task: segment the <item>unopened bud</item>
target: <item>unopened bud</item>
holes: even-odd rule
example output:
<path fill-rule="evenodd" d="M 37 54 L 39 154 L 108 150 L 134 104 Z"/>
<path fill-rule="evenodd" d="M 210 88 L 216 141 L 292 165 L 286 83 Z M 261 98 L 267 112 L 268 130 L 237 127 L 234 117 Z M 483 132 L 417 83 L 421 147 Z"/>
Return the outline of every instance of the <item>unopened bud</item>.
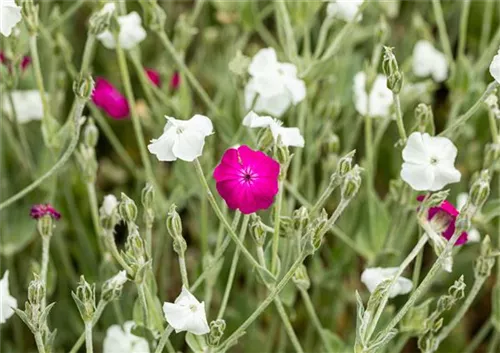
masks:
<path fill-rule="evenodd" d="M 415 120 L 416 120 L 418 125 L 421 132 L 425 131 L 427 126 L 433 124 L 433 118 L 434 120 L 432 109 L 430 105 L 427 105 L 423 103 L 419 103 L 414 112 L 415 116 Z"/>
<path fill-rule="evenodd" d="M 40 279 L 40 277 L 36 274 L 34 274 L 34 279 L 29 283 L 28 290 L 28 302 L 33 306 L 38 306 L 42 303 L 45 296 L 45 288 L 43 283 Z"/>
<path fill-rule="evenodd" d="M 145 187 L 143 188 L 141 196 L 141 199 L 143 207 L 147 209 L 152 208 L 153 208 L 155 199 L 155 192 L 153 187 L 151 184 L 147 183 Z"/>
<path fill-rule="evenodd" d="M 54 225 L 53 217 L 47 214 L 41 217 L 37 220 L 37 228 L 39 232 L 42 237 L 48 237 L 52 236 Z"/>
<path fill-rule="evenodd" d="M 72 291 L 72 296 L 76 303 L 81 316 L 85 323 L 86 322 L 91 321 L 94 315 L 96 309 L 95 302 L 95 284 L 91 285 L 85 281 L 83 274 L 80 278 L 80 281 L 76 290 L 76 293 Z"/>
<path fill-rule="evenodd" d="M 490 191 L 490 174 L 488 170 L 483 170 L 480 175 L 478 179 L 474 182 L 471 188 L 469 195 L 469 199 L 472 205 L 474 205 L 478 209 L 480 209 L 487 199 L 489 195 Z"/>
<path fill-rule="evenodd" d="M 316 219 L 313 222 L 311 229 L 310 229 L 312 236 L 311 240 L 314 248 L 316 250 L 320 248 L 325 232 L 325 227 L 328 220 L 328 216 L 325 210 L 323 209 L 320 216 Z"/>
<path fill-rule="evenodd" d="M 104 282 L 102 286 L 101 295 L 101 299 L 107 302 L 114 300 L 120 296 L 124 285 L 126 283 L 127 279 L 126 271 L 121 271 L 111 278 Z"/>
<path fill-rule="evenodd" d="M 258 247 L 259 246 L 260 247 L 264 245 L 266 236 L 266 232 L 264 228 L 264 226 L 260 218 L 260 217 L 255 215 L 254 217 L 253 215 L 253 220 L 250 226 L 251 233 Z"/>
<path fill-rule="evenodd" d="M 234 74 L 239 77 L 245 77 L 247 74 L 249 65 L 251 61 L 252 60 L 248 57 L 242 54 L 241 50 L 237 50 L 235 57 L 229 62 L 229 70 Z"/>
<path fill-rule="evenodd" d="M 38 15 L 39 11 L 38 5 L 39 4 L 35 5 L 33 0 L 26 0 L 22 2 L 22 11 L 21 11 L 23 19 L 23 23 L 25 24 L 28 31 L 31 36 L 36 35 L 38 29 L 39 23 L 39 19 Z M 1 10 L 5 11 L 4 9 Z"/>
<path fill-rule="evenodd" d="M 282 167 L 281 172 L 287 167 L 290 161 L 291 157 L 288 147 L 281 144 L 280 140 L 280 136 L 278 139 L 278 145 L 276 148 L 276 153 L 275 157 Z"/>
<path fill-rule="evenodd" d="M 280 216 L 279 233 L 281 237 L 283 237 L 287 238 L 293 236 L 294 232 L 294 223 L 292 218 L 287 216 Z"/>
<path fill-rule="evenodd" d="M 99 131 L 95 124 L 93 119 L 89 118 L 85 126 L 83 134 L 84 136 L 84 141 L 87 146 L 90 147 L 94 148 L 97 144 L 99 136 Z"/>
<path fill-rule="evenodd" d="M 165 25 L 166 17 L 167 17 L 162 7 L 158 5 L 156 0 L 141 0 L 139 2 L 143 8 L 145 22 L 150 29 L 154 31 L 163 31 Z"/>
<path fill-rule="evenodd" d="M 490 143 L 485 145 L 485 155 L 484 159 L 483 166 L 484 169 L 491 168 L 499 158 L 500 156 L 500 144 L 498 143 Z"/>
<path fill-rule="evenodd" d="M 219 320 L 212 321 L 210 324 L 210 331 L 207 342 L 210 347 L 217 347 L 220 341 L 224 334 L 224 332 L 226 328 L 226 324 L 224 320 L 222 319 L 217 319 Z"/>
<path fill-rule="evenodd" d="M 307 291 L 309 289 L 310 285 L 310 279 L 307 272 L 307 269 L 302 263 L 297 269 L 293 276 L 292 280 L 299 289 Z"/>
<path fill-rule="evenodd" d="M 387 77 L 387 88 L 390 89 L 393 93 L 398 94 L 401 90 L 403 83 L 403 74 L 399 72 L 394 73 L 394 74 Z"/>
<path fill-rule="evenodd" d="M 94 81 L 91 75 L 89 74 L 85 74 L 87 75 L 81 75 L 74 81 L 73 86 L 73 90 L 76 96 L 81 99 L 87 101 L 92 95 L 94 88 Z"/>
<path fill-rule="evenodd" d="M 360 187 L 361 183 L 361 179 L 360 172 L 361 174 L 361 169 L 357 164 L 345 177 L 343 182 L 341 194 L 343 200 L 349 200 L 353 198 L 357 193 Z"/>
<path fill-rule="evenodd" d="M 134 201 L 125 194 L 121 192 L 121 200 L 119 206 L 118 205 L 120 215 L 123 220 L 128 223 L 132 223 L 136 221 L 138 211 L 137 207 Z"/>
<path fill-rule="evenodd" d="M 182 238 L 182 222 L 180 217 L 176 210 L 176 205 L 172 204 L 169 209 L 168 212 L 167 216 L 166 223 L 167 230 L 169 234 L 174 240 L 178 238 Z"/>
<path fill-rule="evenodd" d="M 396 58 L 394 54 L 394 48 L 384 46 L 384 54 L 383 58 L 382 67 L 384 74 L 388 77 L 393 75 L 398 72 L 399 72 L 398 64 Z"/>
<path fill-rule="evenodd" d="M 90 17 L 89 22 L 89 30 L 92 35 L 97 35 L 109 29 L 111 19 L 115 13 L 116 7 L 114 3 L 106 3 L 101 10 L 95 13 Z"/>
<path fill-rule="evenodd" d="M 353 158 L 357 150 L 353 150 L 344 156 L 338 161 L 336 173 L 341 177 L 345 176 L 351 171 L 352 167 Z"/>
<path fill-rule="evenodd" d="M 294 224 L 294 228 L 297 230 L 301 230 L 306 229 L 307 226 L 309 222 L 309 213 L 306 207 L 302 206 L 297 210 L 294 211 L 292 216 Z"/>

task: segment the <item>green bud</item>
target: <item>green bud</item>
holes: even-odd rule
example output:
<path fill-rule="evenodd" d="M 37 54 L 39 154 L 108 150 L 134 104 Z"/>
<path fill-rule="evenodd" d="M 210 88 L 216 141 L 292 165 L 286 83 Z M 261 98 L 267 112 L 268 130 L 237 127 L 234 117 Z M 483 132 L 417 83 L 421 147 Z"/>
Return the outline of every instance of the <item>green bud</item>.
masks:
<path fill-rule="evenodd" d="M 298 210 L 293 211 L 293 215 L 292 216 L 294 224 L 294 228 L 297 230 L 301 230 L 306 229 L 307 226 L 309 222 L 309 213 L 306 207 L 305 206 L 301 206 Z"/>
<path fill-rule="evenodd" d="M 425 131 L 427 126 L 432 125 L 434 120 L 432 109 L 430 105 L 427 105 L 423 103 L 420 103 L 415 109 L 414 113 L 415 117 L 415 121 L 416 120 L 419 127 L 419 131 L 423 132 Z"/>
<path fill-rule="evenodd" d="M 88 75 L 81 75 L 74 81 L 73 86 L 73 90 L 76 96 L 81 99 L 87 101 L 91 96 L 94 89 L 94 81 L 91 75 L 87 74 Z"/>
<path fill-rule="evenodd" d="M 292 278 L 292 279 L 295 284 L 299 289 L 307 291 L 310 287 L 310 279 L 307 272 L 307 269 L 302 263 L 297 269 Z"/>
<path fill-rule="evenodd" d="M 281 141 L 279 136 L 277 143 L 275 157 L 280 164 L 281 166 L 280 176 L 282 176 L 284 170 L 286 170 L 291 159 L 291 156 L 288 147 L 281 144 Z"/>
<path fill-rule="evenodd" d="M 148 182 L 142 190 L 141 199 L 143 207 L 147 209 L 152 208 L 153 208 L 155 199 L 155 192 L 153 186 L 149 183 Z"/>
<path fill-rule="evenodd" d="M 328 216 L 325 210 L 323 209 L 319 217 L 313 221 L 312 225 L 310 229 L 312 236 L 311 240 L 314 248 L 316 250 L 320 248 L 325 233 L 325 229 L 324 229 L 328 220 Z"/>
<path fill-rule="evenodd" d="M 256 244 L 256 245 L 260 247 L 264 245 L 266 236 L 266 232 L 264 228 L 264 225 L 261 220 L 260 217 L 254 214 L 252 217 L 253 218 L 252 222 L 250 226 L 251 233 Z"/>
<path fill-rule="evenodd" d="M 181 52 L 185 51 L 192 38 L 198 33 L 198 29 L 192 26 L 192 24 L 188 17 L 186 13 L 181 13 L 177 18 L 175 25 L 174 32 L 174 45 L 177 50 Z"/>
<path fill-rule="evenodd" d="M 45 288 L 43 283 L 38 275 L 39 274 L 34 274 L 34 279 L 29 283 L 28 290 L 28 302 L 33 306 L 41 306 L 42 303 L 45 296 Z"/>
<path fill-rule="evenodd" d="M 486 235 L 483 240 L 481 244 L 480 254 L 478 258 L 477 258 L 475 262 L 474 272 L 476 278 L 486 278 L 490 276 L 493 267 L 495 263 L 495 258 L 498 254 L 493 250 L 491 243 L 490 236 Z"/>
<path fill-rule="evenodd" d="M 120 297 L 123 287 L 127 280 L 127 276 L 125 271 L 120 271 L 119 273 L 103 283 L 101 291 L 101 299 L 107 302 L 109 302 Z"/>
<path fill-rule="evenodd" d="M 251 58 L 248 57 L 242 54 L 241 50 L 237 50 L 235 57 L 230 61 L 228 66 L 230 71 L 235 75 L 239 77 L 244 77 L 247 75 L 249 64 L 250 66 Z"/>
<path fill-rule="evenodd" d="M 96 309 L 95 302 L 95 284 L 91 285 L 85 281 L 83 274 L 80 278 L 80 281 L 77 287 L 76 292 L 72 292 L 72 295 L 79 310 L 81 316 L 84 322 L 92 321 Z"/>
<path fill-rule="evenodd" d="M 469 199 L 472 205 L 474 205 L 478 209 L 480 209 L 488 198 L 490 191 L 490 175 L 488 170 L 482 170 L 478 179 L 474 183 L 471 188 L 469 195 Z"/>
<path fill-rule="evenodd" d="M 224 320 L 222 319 L 217 319 L 219 320 L 212 321 L 210 324 L 210 331 L 207 342 L 210 347 L 217 347 L 220 341 L 224 334 L 224 332 L 226 328 L 226 324 Z"/>
<path fill-rule="evenodd" d="M 99 136 L 99 131 L 95 124 L 93 119 L 89 117 L 86 124 L 83 132 L 84 138 L 84 143 L 89 147 L 94 148 L 97 144 Z"/>
<path fill-rule="evenodd" d="M 89 32 L 93 35 L 97 35 L 109 29 L 111 19 L 115 13 L 116 7 L 114 3 L 106 3 L 100 11 L 96 12 L 90 17 L 89 22 Z"/>
<path fill-rule="evenodd" d="M 121 199 L 120 203 L 118 207 L 120 216 L 125 222 L 130 223 L 134 223 L 137 217 L 138 210 L 136 205 L 134 201 L 125 194 L 121 192 Z"/>
<path fill-rule="evenodd" d="M 383 58 L 382 67 L 384 74 L 388 77 L 393 75 L 398 72 L 399 72 L 398 64 L 396 58 L 394 54 L 394 48 L 390 47 L 384 46 L 384 54 Z M 387 88 L 391 89 L 390 87 Z"/>
<path fill-rule="evenodd" d="M 346 175 L 343 182 L 341 194 L 343 200 L 349 200 L 353 198 L 357 193 L 360 187 L 361 183 L 361 178 L 360 174 L 362 169 L 356 164 L 353 169 Z"/>
<path fill-rule="evenodd" d="M 287 238 L 293 236 L 294 230 L 294 223 L 292 218 L 287 216 L 280 216 L 279 232 L 280 236 Z"/>
<path fill-rule="evenodd" d="M 166 16 L 165 12 L 162 7 L 158 5 L 156 0 L 140 0 L 139 2 L 143 9 L 145 22 L 150 29 L 156 32 L 164 30 L 166 20 Z"/>
<path fill-rule="evenodd" d="M 55 225 L 53 218 L 48 214 L 46 214 L 38 219 L 37 222 L 37 227 L 39 234 L 43 237 L 51 237 L 53 232 L 53 227 L 54 229 Z"/>
<path fill-rule="evenodd" d="M 353 150 L 344 156 L 338 161 L 336 173 L 341 177 L 345 176 L 352 170 L 352 166 L 353 158 L 357 150 Z"/>
<path fill-rule="evenodd" d="M 498 160 L 500 156 L 500 144 L 498 143 L 488 143 L 490 144 L 486 144 L 484 153 L 485 155 L 484 159 L 483 166 L 484 169 L 491 168 Z"/>
<path fill-rule="evenodd" d="M 176 210 L 176 205 L 172 204 L 169 209 L 167 215 L 166 224 L 168 233 L 174 240 L 178 238 L 182 238 L 182 222 L 180 217 Z"/>
<path fill-rule="evenodd" d="M 187 248 L 187 244 L 184 238 L 180 237 L 173 239 L 173 248 L 176 253 L 182 256 L 183 256 Z"/>
<path fill-rule="evenodd" d="M 398 94 L 401 90 L 403 83 L 403 74 L 399 72 L 397 72 L 392 75 L 388 77 L 387 78 L 387 86 L 393 93 Z"/>
<path fill-rule="evenodd" d="M 38 18 L 39 9 L 38 5 L 39 4 L 35 5 L 33 0 L 24 0 L 22 3 L 22 9 L 21 14 L 22 12 L 23 21 L 28 31 L 31 36 L 35 35 L 38 31 L 39 23 L 39 16 Z"/>

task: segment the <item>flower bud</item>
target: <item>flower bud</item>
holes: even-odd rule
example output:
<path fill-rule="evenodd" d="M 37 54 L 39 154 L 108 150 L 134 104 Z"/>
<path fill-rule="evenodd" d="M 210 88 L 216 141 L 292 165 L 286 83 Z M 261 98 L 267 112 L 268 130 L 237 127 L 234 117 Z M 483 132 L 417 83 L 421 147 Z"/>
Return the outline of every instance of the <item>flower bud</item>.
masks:
<path fill-rule="evenodd" d="M 36 35 L 38 30 L 39 22 L 39 16 L 38 18 L 39 9 L 38 5 L 39 4 L 35 5 L 33 0 L 26 0 L 22 2 L 22 11 L 21 11 L 24 23 L 28 31 L 31 36 Z"/>
<path fill-rule="evenodd" d="M 313 222 L 311 229 L 312 238 L 311 239 L 314 249 L 316 250 L 320 248 L 325 233 L 325 229 L 324 229 L 328 220 L 328 216 L 325 210 L 323 209 L 320 216 L 316 219 Z"/>
<path fill-rule="evenodd" d="M 53 218 L 49 215 L 45 215 L 38 219 L 37 223 L 37 227 L 38 231 L 42 237 L 51 237 L 52 235 L 53 229 L 55 225 L 53 221 Z"/>
<path fill-rule="evenodd" d="M 177 18 L 174 28 L 174 36 L 173 34 L 174 41 L 174 45 L 177 50 L 181 52 L 184 52 L 191 41 L 192 37 L 198 33 L 198 29 L 194 27 L 188 17 L 185 13 L 181 13 Z"/>
<path fill-rule="evenodd" d="M 123 287 L 127 280 L 126 271 L 121 271 L 111 278 L 104 282 L 102 286 L 101 295 L 101 299 L 107 302 L 109 302 L 119 297 L 121 294 Z"/>
<path fill-rule="evenodd" d="M 73 90 L 76 96 L 81 99 L 85 101 L 87 101 L 92 95 L 94 88 L 94 81 L 91 75 L 89 74 L 79 75 L 79 77 L 74 81 L 73 86 Z"/>
<path fill-rule="evenodd" d="M 483 167 L 484 169 L 488 169 L 492 167 L 498 160 L 500 156 L 500 144 L 498 143 L 487 143 L 485 147 L 484 155 L 485 155 L 483 163 Z"/>
<path fill-rule="evenodd" d="M 351 171 L 353 158 L 357 150 L 353 150 L 344 156 L 338 161 L 336 173 L 341 177 L 345 176 Z"/>
<path fill-rule="evenodd" d="M 99 136 L 99 131 L 95 124 L 93 119 L 89 118 L 84 129 L 83 136 L 84 134 L 84 141 L 87 146 L 90 147 L 94 148 L 97 144 Z"/>
<path fill-rule="evenodd" d="M 235 75 L 239 77 L 246 77 L 251 59 L 248 57 L 242 54 L 241 50 L 237 50 L 235 57 L 230 61 L 228 66 L 230 71 Z"/>
<path fill-rule="evenodd" d="M 383 58 L 382 67 L 384 74 L 388 77 L 393 75 L 397 72 L 399 72 L 398 64 L 395 56 L 393 50 L 395 49 L 391 47 L 384 46 L 384 54 Z"/>
<path fill-rule="evenodd" d="M 488 170 L 483 170 L 480 175 L 478 179 L 474 182 L 469 193 L 469 199 L 472 205 L 474 205 L 478 209 L 480 209 L 487 199 L 489 195 L 490 191 L 490 175 Z"/>
<path fill-rule="evenodd" d="M 280 216 L 279 233 L 281 237 L 288 238 L 292 236 L 293 236 L 294 230 L 294 223 L 292 218 L 290 217 L 284 216 Z"/>
<path fill-rule="evenodd" d="M 132 223 L 136 221 L 138 211 L 135 202 L 125 194 L 121 192 L 121 201 L 118 207 L 119 207 L 119 213 L 122 219 L 128 223 Z"/>
<path fill-rule="evenodd" d="M 353 169 L 346 175 L 343 182 L 341 194 L 343 200 L 349 200 L 353 198 L 357 193 L 359 189 L 361 183 L 361 179 L 360 175 L 361 169 L 358 165 L 355 165 Z"/>
<path fill-rule="evenodd" d="M 309 213 L 306 207 L 302 206 L 297 210 L 293 211 L 293 215 L 292 216 L 294 224 L 294 228 L 297 230 L 301 230 L 306 229 L 307 226 L 309 222 Z"/>
<path fill-rule="evenodd" d="M 83 274 L 80 278 L 80 281 L 76 290 L 76 293 L 72 291 L 72 296 L 76 303 L 81 316 L 84 322 L 92 321 L 96 309 L 95 302 L 95 284 L 91 285 L 85 281 Z"/>
<path fill-rule="evenodd" d="M 182 222 L 180 217 L 176 210 L 176 205 L 172 204 L 169 209 L 167 214 L 167 218 L 166 222 L 167 230 L 169 234 L 174 240 L 178 238 L 182 238 Z"/>
<path fill-rule="evenodd" d="M 310 285 L 310 280 L 307 271 L 307 269 L 302 263 L 297 269 L 293 276 L 292 280 L 299 289 L 307 291 L 309 289 Z"/>
<path fill-rule="evenodd" d="M 28 290 L 28 302 L 33 306 L 40 306 L 42 303 L 45 296 L 45 288 L 43 283 L 40 279 L 40 277 L 36 274 L 34 274 L 34 279 L 29 283 Z"/>
<path fill-rule="evenodd" d="M 251 233 L 257 246 L 260 247 L 264 245 L 266 236 L 266 232 L 264 228 L 264 225 L 261 220 L 259 216 L 253 214 L 252 217 L 253 218 L 252 222 L 250 226 Z"/>
<path fill-rule="evenodd" d="M 116 8 L 115 4 L 110 2 L 105 4 L 101 10 L 95 13 L 90 17 L 89 22 L 89 32 L 93 35 L 97 35 L 109 29 L 111 19 L 115 12 Z"/>
<path fill-rule="evenodd" d="M 403 84 L 403 74 L 399 72 L 397 72 L 387 78 L 387 88 L 389 88 L 393 93 L 398 94 L 401 90 L 401 88 Z"/>
<path fill-rule="evenodd" d="M 102 228 L 106 230 L 113 230 L 118 222 L 119 218 L 118 209 L 119 203 L 114 195 L 110 194 L 105 196 L 102 204 L 99 210 L 100 214 L 100 220 Z"/>
<path fill-rule="evenodd" d="M 145 187 L 143 188 L 141 196 L 141 199 L 143 207 L 147 209 L 155 207 L 154 206 L 155 196 L 155 192 L 153 187 L 151 184 L 147 183 Z"/>
<path fill-rule="evenodd" d="M 280 135 L 277 142 L 278 144 L 276 150 L 275 157 L 282 167 L 280 171 L 280 178 L 282 177 L 283 171 L 287 169 L 286 168 L 291 160 L 291 156 L 288 147 L 281 144 L 281 138 Z"/>
<path fill-rule="evenodd" d="M 207 342 L 210 347 L 217 347 L 222 337 L 223 337 L 226 326 L 225 320 L 221 319 L 217 319 L 219 320 L 215 320 L 210 323 L 210 331 Z"/>
<path fill-rule="evenodd" d="M 415 120 L 416 120 L 418 125 L 421 132 L 424 132 L 429 124 L 433 124 L 433 120 L 434 120 L 432 109 L 430 105 L 427 105 L 423 103 L 419 103 L 414 112 L 415 116 Z"/>

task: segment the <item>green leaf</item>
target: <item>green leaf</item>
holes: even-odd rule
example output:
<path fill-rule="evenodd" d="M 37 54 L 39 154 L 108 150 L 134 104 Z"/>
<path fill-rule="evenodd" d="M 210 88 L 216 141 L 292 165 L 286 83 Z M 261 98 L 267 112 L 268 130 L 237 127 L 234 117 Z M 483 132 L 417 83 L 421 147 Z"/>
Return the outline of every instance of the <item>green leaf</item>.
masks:
<path fill-rule="evenodd" d="M 204 353 L 208 350 L 208 346 L 204 335 L 195 335 L 189 332 L 185 335 L 185 340 L 188 345 L 194 353 Z"/>

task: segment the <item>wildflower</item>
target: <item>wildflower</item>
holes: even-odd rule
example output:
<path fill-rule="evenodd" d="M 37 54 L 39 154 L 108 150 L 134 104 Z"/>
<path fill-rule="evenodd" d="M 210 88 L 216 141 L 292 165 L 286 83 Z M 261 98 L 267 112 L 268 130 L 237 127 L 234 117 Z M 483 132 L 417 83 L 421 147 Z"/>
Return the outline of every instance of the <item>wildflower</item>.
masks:
<path fill-rule="evenodd" d="M 360 6 L 363 4 L 364 0 L 334 1 L 330 1 L 327 7 L 327 16 L 340 19 L 349 22 L 354 20 L 356 15 L 359 11 Z M 359 21 L 363 18 L 361 12 L 355 21 Z"/>
<path fill-rule="evenodd" d="M 213 176 L 216 181 L 216 187 L 220 195 L 226 202 L 230 209 L 239 209 L 242 213 L 247 214 L 253 213 L 259 210 L 266 209 L 270 207 L 274 201 L 274 197 L 278 191 L 278 178 L 280 170 L 280 164 L 262 152 L 253 150 L 244 145 L 237 148 L 230 148 L 225 152 L 219 165 L 215 168 Z"/>
<path fill-rule="evenodd" d="M 181 78 L 180 73 L 176 71 L 172 76 L 170 82 L 170 88 L 175 90 L 179 88 L 181 82 Z"/>
<path fill-rule="evenodd" d="M 282 127 L 282 122 L 269 116 L 260 116 L 251 110 L 243 119 L 243 125 L 251 128 L 264 127 L 269 127 L 273 136 L 275 142 L 277 142 L 279 136 L 281 143 L 285 146 L 304 147 L 304 139 L 300 132 L 298 128 L 294 127 L 292 128 Z"/>
<path fill-rule="evenodd" d="M 427 217 L 430 222 L 432 227 L 436 232 L 441 235 L 448 240 L 452 237 L 455 231 L 455 223 L 458 216 L 459 212 L 449 201 L 445 200 L 438 206 L 429 208 L 428 212 Z M 467 232 L 463 232 L 460 236 L 454 246 L 465 244 L 469 238 Z M 421 195 L 417 197 L 418 202 L 424 200 L 425 195 Z"/>
<path fill-rule="evenodd" d="M 211 121 L 208 117 L 196 114 L 190 120 L 180 120 L 166 116 L 168 122 L 165 126 L 163 134 L 157 139 L 153 139 L 148 146 L 150 153 L 155 154 L 159 161 L 173 161 L 179 159 L 186 161 L 192 161 L 201 155 L 202 153 L 206 137 L 213 133 L 213 126 Z"/>
<path fill-rule="evenodd" d="M 433 137 L 426 133 L 414 132 L 409 137 L 406 145 L 402 153 L 404 162 L 401 171 L 401 178 L 415 190 L 420 191 L 424 190 L 435 191 L 442 189 L 445 185 L 460 181 L 461 174 L 454 166 L 455 159 L 457 155 L 457 149 L 453 143 L 448 139 L 444 137 Z"/>
<path fill-rule="evenodd" d="M 150 352 L 147 340 L 141 337 L 135 336 L 131 331 L 135 324 L 133 321 L 128 321 L 123 324 L 123 328 L 119 325 L 111 325 L 108 329 L 103 344 L 103 353 L 148 353 Z"/>
<path fill-rule="evenodd" d="M 31 63 L 31 57 L 29 56 L 23 56 L 23 57 L 20 63 L 20 67 L 22 71 L 26 70 L 27 68 Z M 11 60 L 5 56 L 5 55 L 1 50 L 0 52 L 0 63 L 4 64 L 9 70 L 10 72 L 11 68 L 12 70 L 10 62 Z"/>
<path fill-rule="evenodd" d="M 169 325 L 173 327 L 177 333 L 184 331 L 187 331 L 196 335 L 202 335 L 210 332 L 206 317 L 204 302 L 200 302 L 184 287 L 183 287 L 180 295 L 176 299 L 174 303 L 166 302 L 164 304 L 163 309 L 165 317 Z"/>
<path fill-rule="evenodd" d="M 355 103 L 355 107 L 358 113 L 364 116 L 377 117 L 388 117 L 390 114 L 390 109 L 393 103 L 393 95 L 391 90 L 387 88 L 387 80 L 386 76 L 380 74 L 376 76 L 374 83 L 369 94 L 367 94 L 366 85 L 367 78 L 365 72 L 358 72 L 354 78 L 354 85 L 353 87 Z"/>
<path fill-rule="evenodd" d="M 43 110 L 42 99 L 39 90 L 17 90 L 12 92 L 12 98 L 14 106 L 14 110 L 19 123 L 23 124 L 35 120 L 41 120 L 43 117 Z M 2 100 L 2 107 L 6 114 L 10 116 L 12 115 L 12 108 L 10 103 L 7 98 L 7 95 L 3 95 Z"/>
<path fill-rule="evenodd" d="M 394 267 L 386 268 L 377 267 L 375 268 L 368 268 L 364 270 L 361 276 L 361 280 L 366 286 L 371 294 L 379 284 L 386 280 L 393 279 L 398 271 L 398 267 Z M 389 297 L 392 298 L 398 295 L 403 295 L 409 293 L 412 289 L 413 285 L 411 280 L 403 277 L 399 277 L 391 288 L 389 293 Z"/>
<path fill-rule="evenodd" d="M 47 215 L 51 217 L 51 218 L 55 220 L 59 220 L 61 218 L 61 214 L 56 210 L 49 204 L 38 204 L 36 205 L 35 205 L 31 208 L 30 215 L 32 218 L 37 220 Z"/>
<path fill-rule="evenodd" d="M 161 80 L 159 72 L 153 69 L 150 69 L 146 68 L 145 70 L 147 75 L 150 80 L 155 86 L 160 87 L 161 85 Z"/>
<path fill-rule="evenodd" d="M 248 68 L 248 71 L 251 77 L 245 88 L 245 105 L 247 110 L 252 108 L 258 112 L 265 112 L 278 117 L 282 115 L 292 104 L 295 105 L 302 101 L 306 95 L 305 82 L 297 78 L 297 69 L 295 65 L 288 63 L 284 63 L 278 62 L 275 50 L 272 48 L 266 48 L 259 51 L 253 58 Z"/>
<path fill-rule="evenodd" d="M 11 296 L 9 290 L 9 283 L 8 281 L 9 273 L 8 269 L 4 274 L 2 279 L 0 281 L 0 324 L 5 323 L 14 313 L 13 309 L 17 308 L 17 299 Z"/>
<path fill-rule="evenodd" d="M 10 36 L 14 27 L 20 22 L 22 17 L 21 14 L 21 7 L 16 4 L 15 0 L 2 0 L 0 3 L 0 32 L 3 36 L 8 37 Z"/>
<path fill-rule="evenodd" d="M 500 49 L 499 49 L 497 54 L 494 56 L 489 68 L 490 73 L 493 78 L 498 82 L 496 83 L 500 83 Z"/>
<path fill-rule="evenodd" d="M 473 227 L 468 230 L 467 235 L 467 243 L 476 243 L 480 241 L 481 237 L 479 232 L 477 228 Z M 462 208 L 466 203 L 468 199 L 468 193 L 466 192 L 461 192 L 457 197 L 457 202 L 456 200 L 457 208 L 458 209 L 462 209 Z"/>
<path fill-rule="evenodd" d="M 117 208 L 119 203 L 117 199 L 114 195 L 110 194 L 105 196 L 101 207 L 100 210 L 102 216 L 109 216 L 113 215 L 113 213 Z"/>
<path fill-rule="evenodd" d="M 117 286 L 123 286 L 127 281 L 126 271 L 125 270 L 121 270 L 123 271 L 120 271 L 114 276 L 108 281 L 110 281 L 110 285 Z"/>
<path fill-rule="evenodd" d="M 126 15 L 117 17 L 117 19 L 119 26 L 119 31 L 118 38 L 121 49 L 131 49 L 144 40 L 146 36 L 146 32 L 142 25 L 142 20 L 138 13 L 134 11 Z M 96 36 L 107 49 L 114 49 L 116 46 L 114 35 L 108 29 Z"/>
<path fill-rule="evenodd" d="M 97 76 L 94 90 L 92 94 L 92 100 L 96 106 L 101 108 L 110 116 L 115 119 L 122 119 L 128 117 L 129 113 L 129 106 L 127 101 L 125 97 L 109 82 L 103 78 Z"/>
<path fill-rule="evenodd" d="M 431 43 L 425 40 L 421 40 L 416 43 L 413 52 L 413 71 L 416 76 L 423 77 L 431 76 L 437 82 L 441 82 L 445 81 L 448 75 L 448 67 L 445 55 L 433 47 Z"/>

